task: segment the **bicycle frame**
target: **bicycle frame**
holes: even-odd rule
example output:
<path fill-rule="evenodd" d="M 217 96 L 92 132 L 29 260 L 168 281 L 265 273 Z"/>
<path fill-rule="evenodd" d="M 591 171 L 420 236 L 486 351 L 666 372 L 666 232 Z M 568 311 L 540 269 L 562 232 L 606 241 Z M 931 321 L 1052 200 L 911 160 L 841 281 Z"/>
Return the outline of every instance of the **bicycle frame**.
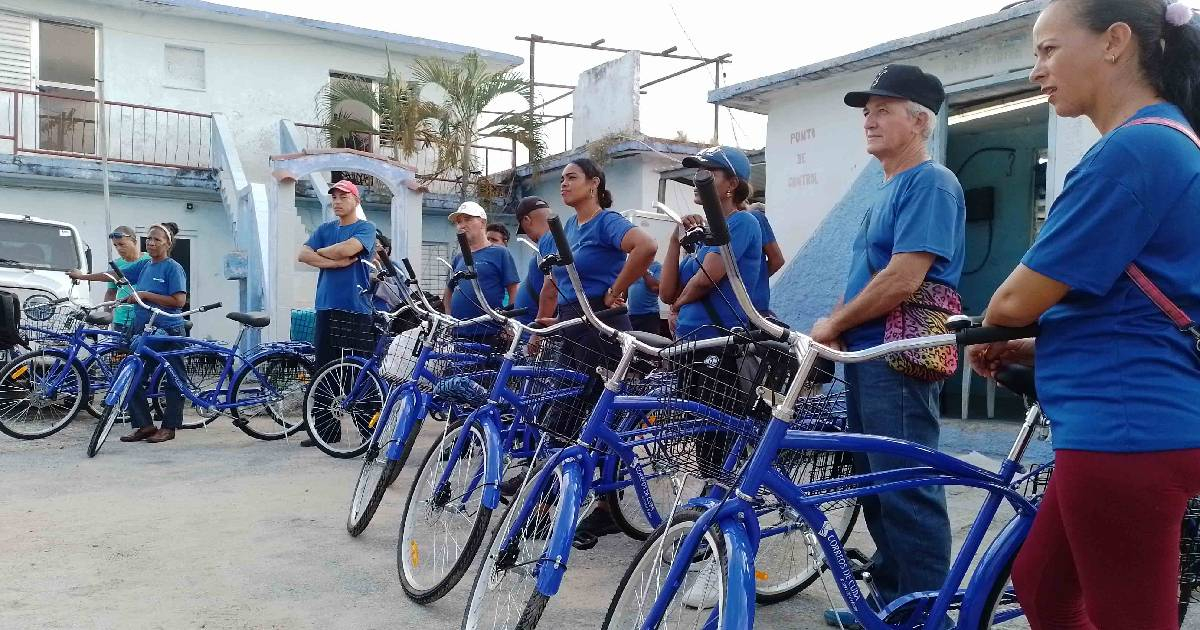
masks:
<path fill-rule="evenodd" d="M 980 622 L 989 588 L 1004 571 L 1032 525 L 1037 508 L 1015 489 L 1020 455 L 1029 441 L 1041 411 L 1036 405 L 1030 409 L 1012 451 L 995 474 L 919 444 L 878 436 L 789 430 L 786 420 L 773 419 L 738 485 L 725 500 L 712 501 L 675 554 L 685 559 L 696 553 L 704 533 L 716 524 L 725 538 L 730 559 L 727 597 L 720 607 L 721 630 L 753 628 L 755 600 L 753 559 L 760 539 L 756 518 L 743 518 L 754 513 L 753 497 L 765 487 L 796 511 L 814 534 L 845 602 L 865 629 L 872 630 L 895 630 L 882 619 L 903 608 L 912 618 L 931 620 L 920 627 L 936 630 L 953 603 L 961 603 L 959 627 L 973 628 Z M 871 609 L 853 575 L 841 540 L 819 507 L 825 503 L 929 485 L 956 485 L 983 489 L 989 494 L 975 519 L 940 591 L 910 594 L 891 603 L 878 614 Z M 798 486 L 771 466 L 781 450 L 813 450 L 887 454 L 912 460 L 921 466 L 844 477 Z M 660 623 L 673 593 L 681 586 L 688 567 L 673 562 L 664 586 L 642 627 L 652 629 Z M 987 547 L 965 590 L 958 590 L 977 555 L 1003 499 L 1008 501 L 1018 513 Z"/>

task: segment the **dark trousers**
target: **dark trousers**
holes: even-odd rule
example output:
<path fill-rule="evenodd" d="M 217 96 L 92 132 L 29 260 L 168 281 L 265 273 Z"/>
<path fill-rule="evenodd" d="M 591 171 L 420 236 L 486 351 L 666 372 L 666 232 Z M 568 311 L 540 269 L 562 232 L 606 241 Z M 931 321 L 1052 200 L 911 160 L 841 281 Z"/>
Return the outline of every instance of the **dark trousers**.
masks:
<path fill-rule="evenodd" d="M 151 386 L 150 380 L 154 374 L 156 365 L 148 363 L 145 366 L 141 382 L 134 387 L 129 404 L 131 423 L 134 428 L 142 428 L 152 426 L 152 417 L 146 390 Z M 162 422 L 162 429 L 177 429 L 182 427 L 182 419 L 184 398 L 173 380 L 169 376 L 165 380 L 165 390 L 161 393 L 164 397 L 164 415 Z M 168 362 L 180 379 L 187 379 L 182 359 L 178 356 L 168 357 Z M 154 343 L 154 350 L 161 352 L 182 349 L 183 343 Z M 182 327 L 173 329 L 161 329 L 160 332 L 173 336 L 184 336 L 184 331 Z"/>
<path fill-rule="evenodd" d="M 632 330 L 635 330 L 658 335 L 662 335 L 662 321 L 657 312 L 653 313 L 633 315 L 629 317 L 632 326 Z"/>
<path fill-rule="evenodd" d="M 557 360 L 559 366 L 590 375 L 579 397 L 560 399 L 552 402 L 543 412 L 544 424 L 553 434 L 576 438 L 599 399 L 603 389 L 603 381 L 596 371 L 597 367 L 613 370 L 620 360 L 620 349 L 616 344 L 601 337 L 597 331 L 589 325 L 585 324 L 569 328 L 562 333 L 563 341 L 562 350 Z M 575 302 L 560 305 L 558 311 L 559 322 L 582 316 L 582 308 Z M 605 318 L 605 323 L 617 330 L 626 331 L 633 330 L 628 314 Z M 603 297 L 589 298 L 589 303 L 596 313 L 604 309 Z"/>
<path fill-rule="evenodd" d="M 875 587 L 885 604 L 912 592 L 940 590 L 947 576 L 950 564 L 951 536 L 944 486 L 924 486 L 916 488 L 866 496 L 860 499 L 868 529 L 876 545 L 873 572 Z M 882 361 L 846 365 L 848 420 L 848 431 L 902 439 L 937 449 L 940 435 L 939 402 L 942 383 L 930 383 L 901 375 Z M 853 456 L 857 473 L 876 472 L 918 466 L 914 461 L 888 454 L 872 453 Z"/>
<path fill-rule="evenodd" d="M 372 315 L 333 310 L 317 310 L 314 325 L 316 357 L 319 372 L 325 365 L 342 358 L 343 353 L 369 355 L 374 351 L 377 336 L 372 323 Z M 315 430 L 324 442 L 333 443 L 341 440 L 341 425 L 325 410 L 334 402 L 327 392 L 314 391 L 314 412 L 311 419 Z M 340 386 L 341 392 L 348 393 L 354 385 L 350 377 Z"/>

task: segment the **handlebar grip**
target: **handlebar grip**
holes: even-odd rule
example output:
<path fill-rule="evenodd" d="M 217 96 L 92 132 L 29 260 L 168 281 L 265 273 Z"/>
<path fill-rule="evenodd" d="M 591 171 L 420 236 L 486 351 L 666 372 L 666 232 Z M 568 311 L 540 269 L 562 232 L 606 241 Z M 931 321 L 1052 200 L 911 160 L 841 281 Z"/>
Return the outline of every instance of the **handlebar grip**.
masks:
<path fill-rule="evenodd" d="M 398 272 L 393 263 L 387 255 L 380 250 L 378 256 L 385 269 L 386 274 L 397 279 L 399 277 Z"/>
<path fill-rule="evenodd" d="M 465 234 L 461 232 L 456 234 L 460 250 L 464 263 L 468 267 L 473 267 L 473 252 L 472 252 Z"/>
<path fill-rule="evenodd" d="M 202 312 L 206 312 L 223 307 L 221 302 L 217 302 L 201 307 L 200 310 Z"/>
<path fill-rule="evenodd" d="M 558 216 L 551 216 L 548 221 L 550 230 L 555 242 L 559 259 L 561 265 L 565 266 L 573 263 L 573 256 L 562 225 L 561 220 Z"/>
<path fill-rule="evenodd" d="M 989 326 L 966 329 L 956 333 L 957 343 L 964 346 L 990 343 L 1036 337 L 1040 331 L 1040 327 L 1036 324 L 1015 328 L 1011 327 Z"/>
<path fill-rule="evenodd" d="M 684 236 L 680 240 L 680 245 L 686 248 L 695 245 L 703 243 L 707 236 L 706 231 L 701 227 L 694 227 L 686 232 Z"/>
<path fill-rule="evenodd" d="M 621 306 L 613 307 L 595 313 L 596 317 L 602 320 L 626 314 L 628 311 L 628 307 L 624 305 Z"/>
<path fill-rule="evenodd" d="M 705 170 L 699 170 L 694 179 L 697 192 L 701 200 L 706 217 L 711 237 L 709 241 L 709 245 L 722 246 L 730 243 L 730 237 L 726 220 L 715 188 L 714 179 L 711 173 Z"/>
<path fill-rule="evenodd" d="M 411 280 L 417 280 L 417 275 L 409 259 L 406 256 L 402 261 Z"/>
<path fill-rule="evenodd" d="M 109 261 L 109 265 L 111 269 L 115 275 L 117 280 L 124 281 L 125 279 L 124 275 L 121 270 L 114 261 Z"/>
<path fill-rule="evenodd" d="M 514 309 L 498 311 L 498 314 L 508 318 L 514 318 L 523 316 L 529 313 L 529 308 L 514 308 Z"/>

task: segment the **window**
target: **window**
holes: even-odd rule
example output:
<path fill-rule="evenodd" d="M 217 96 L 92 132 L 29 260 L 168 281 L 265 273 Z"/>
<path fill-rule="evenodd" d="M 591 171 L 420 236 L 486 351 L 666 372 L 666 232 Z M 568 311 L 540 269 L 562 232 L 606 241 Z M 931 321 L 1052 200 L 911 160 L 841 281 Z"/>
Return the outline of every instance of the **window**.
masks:
<path fill-rule="evenodd" d="M 67 227 L 21 220 L 1 219 L 0 224 L 0 251 L 5 252 L 0 259 L 0 267 L 20 266 L 40 269 L 61 270 L 78 269 L 84 266 L 79 258 L 76 237 L 73 230 Z"/>
<path fill-rule="evenodd" d="M 437 259 L 440 257 L 449 263 L 452 249 L 448 243 L 440 242 L 423 242 L 422 249 L 421 288 L 436 295 L 441 296 L 445 288 L 449 273 L 449 269 Z"/>
<path fill-rule="evenodd" d="M 96 72 L 95 29 L 85 26 L 40 20 L 38 25 L 36 90 L 40 93 L 36 98 L 38 115 L 36 131 L 37 146 L 39 149 L 93 155 L 96 149 L 96 123 L 95 82 Z M 23 135 L 28 134 L 30 130 L 22 129 Z"/>
<path fill-rule="evenodd" d="M 166 45 L 164 51 L 166 87 L 196 90 L 204 90 L 206 86 L 205 77 L 205 50 Z"/>

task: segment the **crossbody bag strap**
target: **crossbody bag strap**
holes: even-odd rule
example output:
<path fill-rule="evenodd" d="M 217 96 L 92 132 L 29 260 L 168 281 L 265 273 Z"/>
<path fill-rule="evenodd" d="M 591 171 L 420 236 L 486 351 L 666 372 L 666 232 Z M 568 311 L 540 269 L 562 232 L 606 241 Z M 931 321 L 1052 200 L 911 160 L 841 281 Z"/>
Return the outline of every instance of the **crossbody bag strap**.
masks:
<path fill-rule="evenodd" d="M 1180 331 L 1191 336 L 1197 340 L 1197 351 L 1200 352 L 1200 328 L 1181 308 L 1162 292 L 1154 282 L 1135 264 L 1131 263 L 1124 271 L 1135 284 L 1172 322 Z M 1173 129 L 1188 137 L 1200 150 L 1200 137 L 1190 127 L 1172 119 L 1160 117 L 1145 117 L 1128 122 L 1123 126 L 1158 125 Z"/>

